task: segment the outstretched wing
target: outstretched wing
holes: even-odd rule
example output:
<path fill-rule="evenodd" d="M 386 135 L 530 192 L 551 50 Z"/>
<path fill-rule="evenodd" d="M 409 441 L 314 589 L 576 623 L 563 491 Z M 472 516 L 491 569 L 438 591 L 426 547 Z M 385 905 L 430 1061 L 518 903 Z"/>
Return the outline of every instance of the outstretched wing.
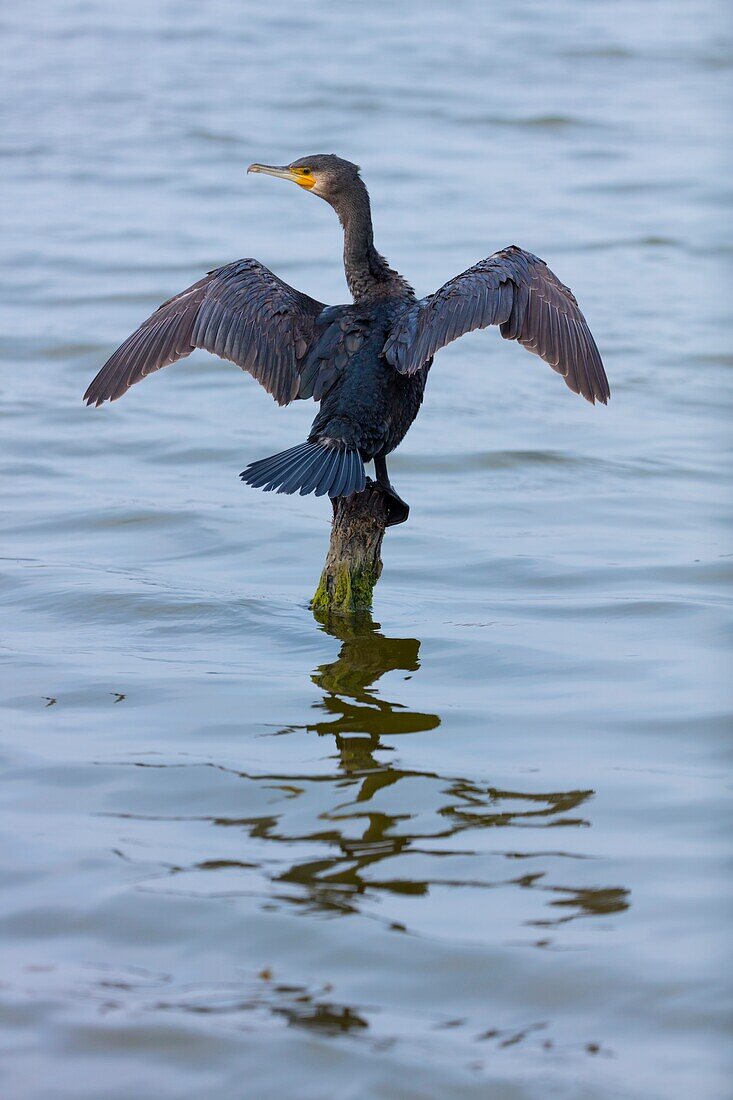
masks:
<path fill-rule="evenodd" d="M 538 355 L 564 377 L 569 388 L 593 403 L 597 400 L 606 404 L 610 396 L 610 389 L 598 349 L 573 293 L 562 284 L 541 259 L 514 245 L 496 253 L 449 281 L 434 294 L 417 302 L 396 320 L 384 348 L 386 359 L 402 374 L 413 374 L 440 349 L 465 333 L 492 325 L 499 325 L 502 337 L 517 340 L 528 350 Z"/>
<path fill-rule="evenodd" d="M 243 259 L 215 270 L 186 290 L 166 302 L 131 335 L 110 358 L 89 386 L 84 397 L 88 405 L 99 405 L 108 400 L 116 400 L 131 386 L 152 372 L 187 356 L 198 347 L 233 362 L 253 375 L 280 405 L 287 404 L 298 395 L 302 368 L 316 329 L 316 320 L 325 306 L 287 285 L 255 259 Z"/>

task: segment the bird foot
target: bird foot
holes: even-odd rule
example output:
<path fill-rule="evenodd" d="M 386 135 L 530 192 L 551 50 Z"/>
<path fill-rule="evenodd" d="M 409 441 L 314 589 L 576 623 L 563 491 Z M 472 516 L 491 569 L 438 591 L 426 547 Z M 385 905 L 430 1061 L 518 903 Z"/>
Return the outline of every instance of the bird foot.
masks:
<path fill-rule="evenodd" d="M 387 507 L 387 518 L 386 527 L 393 526 L 403 523 L 408 519 L 410 510 L 408 505 L 395 491 L 391 486 L 378 482 L 379 487 L 385 495 Z"/>

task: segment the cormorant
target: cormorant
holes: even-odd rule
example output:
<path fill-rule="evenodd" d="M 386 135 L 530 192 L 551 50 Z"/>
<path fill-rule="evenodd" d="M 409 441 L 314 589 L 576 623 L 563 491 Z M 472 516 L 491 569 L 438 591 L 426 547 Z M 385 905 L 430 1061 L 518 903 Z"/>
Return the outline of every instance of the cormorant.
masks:
<path fill-rule="evenodd" d="M 219 268 L 165 303 L 119 347 L 91 383 L 84 397 L 89 406 L 116 399 L 143 377 L 201 348 L 235 363 L 253 375 L 280 405 L 311 397 L 321 405 L 306 442 L 249 465 L 240 477 L 252 486 L 287 493 L 348 496 L 366 488 L 365 462 L 373 459 L 377 482 L 387 495 L 389 525 L 406 521 L 410 509 L 390 485 L 385 457 L 399 445 L 418 413 L 434 353 L 466 332 L 496 324 L 504 338 L 517 340 L 563 376 L 569 388 L 592 402 L 608 402 L 610 390 L 598 349 L 574 296 L 540 259 L 516 246 L 505 247 L 449 281 L 433 294 L 418 300 L 410 284 L 375 250 L 368 192 L 355 165 L 334 155 L 313 155 L 280 167 L 253 163 L 248 170 L 290 180 L 331 204 L 344 230 L 344 269 L 353 304 L 328 306 L 289 286 L 255 259 L 242 259 Z"/>

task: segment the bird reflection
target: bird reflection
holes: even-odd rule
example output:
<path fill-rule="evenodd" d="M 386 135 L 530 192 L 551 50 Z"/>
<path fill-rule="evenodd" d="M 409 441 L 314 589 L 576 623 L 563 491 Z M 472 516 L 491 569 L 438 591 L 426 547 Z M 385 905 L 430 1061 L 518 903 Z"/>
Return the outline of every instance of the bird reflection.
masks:
<path fill-rule="evenodd" d="M 548 935 L 583 917 L 609 917 L 629 907 L 629 892 L 621 886 L 588 883 L 596 863 L 562 840 L 591 825 L 589 813 L 593 789 L 546 790 L 507 789 L 480 778 L 409 767 L 398 760 L 396 743 L 402 735 L 430 734 L 443 738 L 451 736 L 438 715 L 386 698 L 380 680 L 389 673 L 420 674 L 420 642 L 414 638 L 387 638 L 368 615 L 321 622 L 319 628 L 342 643 L 336 660 L 317 666 L 311 677 L 321 696 L 313 705 L 316 719 L 278 731 L 283 736 L 311 735 L 334 740 L 337 756 L 325 755 L 317 773 L 280 770 L 275 774 L 252 773 L 210 762 L 210 811 L 201 819 L 216 827 L 206 833 L 207 858 L 192 862 L 184 857 L 166 872 L 188 893 L 260 894 L 268 907 L 287 907 L 334 916 L 358 913 L 402 930 L 431 916 L 429 904 L 423 912 L 400 904 L 399 897 L 428 898 L 432 891 L 444 890 L 440 908 L 455 906 L 458 920 L 469 890 L 475 907 L 475 891 L 501 889 L 516 895 L 510 907 L 518 924 L 543 929 L 539 947 L 549 944 Z M 220 776 L 229 802 L 232 776 L 241 782 L 242 810 L 235 816 L 218 811 Z M 396 694 L 400 681 L 390 680 L 388 695 Z"/>
<path fill-rule="evenodd" d="M 360 911 L 362 899 L 380 894 L 427 895 L 433 884 L 459 887 L 470 884 L 439 870 L 438 864 L 449 866 L 452 857 L 476 856 L 471 847 L 452 852 L 445 840 L 482 829 L 510 826 L 587 826 L 589 822 L 581 810 L 595 792 L 582 790 L 541 793 L 503 790 L 464 778 L 399 767 L 383 756 L 392 746 L 384 739 L 439 729 L 441 723 L 438 714 L 416 711 L 381 697 L 373 686 L 388 672 L 402 671 L 410 674 L 418 672 L 420 643 L 416 638 L 386 638 L 368 614 L 319 621 L 322 629 L 342 642 L 337 660 L 318 666 L 311 678 L 324 694 L 316 706 L 325 716 L 303 728 L 320 736 L 332 736 L 339 751 L 342 780 L 335 784 L 336 804 L 318 816 L 337 828 L 300 838 L 328 840 L 329 852 L 324 857 L 298 862 L 279 876 L 278 883 L 298 886 L 303 893 L 288 896 L 291 902 L 311 908 L 344 913 Z M 507 884 L 554 893 L 550 904 L 562 906 L 564 916 L 530 922 L 542 926 L 564 923 L 578 915 L 619 912 L 627 907 L 627 891 L 618 888 L 598 889 L 547 886 L 543 871 L 508 877 Z M 409 852 L 435 863 L 435 878 L 398 874 L 397 857 Z M 393 796 L 389 803 L 398 807 L 390 812 L 377 806 L 381 792 L 400 783 L 405 789 L 404 802 Z M 411 806 L 407 785 L 422 780 L 425 791 L 419 803 Z M 533 858 L 530 853 L 504 852 L 504 859 Z M 497 885 L 478 874 L 470 885 Z M 418 829 L 417 818 L 431 822 Z M 358 787 L 349 798 L 349 787 Z"/>
<path fill-rule="evenodd" d="M 424 735 L 449 741 L 452 731 L 438 714 L 414 709 L 399 700 L 400 676 L 379 683 L 388 673 L 420 677 L 420 642 L 413 638 L 388 638 L 368 616 L 321 623 L 319 628 L 340 642 L 339 656 L 311 672 L 318 694 L 310 721 L 277 730 L 284 749 L 287 738 L 317 737 L 338 751 L 320 754 L 319 764 L 304 771 L 279 765 L 276 772 L 246 771 L 214 760 L 170 764 L 136 761 L 136 768 L 205 768 L 193 782 L 200 808 L 194 816 L 183 802 L 171 807 L 170 817 L 124 812 L 126 841 L 119 854 L 147 869 L 136 888 L 206 900 L 248 898 L 268 911 L 281 910 L 339 919 L 356 915 L 380 923 L 387 932 L 521 944 L 550 949 L 571 945 L 568 930 L 591 918 L 604 927 L 629 906 L 629 891 L 615 883 L 597 883 L 599 862 L 577 851 L 579 830 L 591 826 L 592 789 L 537 791 L 494 785 L 482 777 L 427 770 L 402 763 L 397 753 L 402 735 Z M 372 1027 L 369 1009 L 339 1001 L 329 983 L 317 988 L 275 979 L 268 969 L 243 989 L 240 980 L 218 988 L 186 988 L 155 1001 L 156 1011 L 242 1013 L 266 1009 L 292 1026 L 326 1034 L 360 1033 Z M 522 1041 L 542 1022 L 524 1030 L 485 1028 L 474 1037 L 508 1047 Z M 150 871 L 150 856 L 166 819 L 174 824 L 154 871 Z M 410 760 L 409 745 L 402 743 L 402 760 Z"/>

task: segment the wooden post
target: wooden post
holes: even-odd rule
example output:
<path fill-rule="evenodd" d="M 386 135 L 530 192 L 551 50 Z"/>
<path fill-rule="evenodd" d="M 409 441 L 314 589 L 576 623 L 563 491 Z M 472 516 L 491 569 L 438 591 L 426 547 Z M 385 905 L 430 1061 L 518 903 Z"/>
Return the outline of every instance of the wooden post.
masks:
<path fill-rule="evenodd" d="M 384 494 L 372 479 L 367 479 L 366 490 L 349 498 L 339 498 L 333 502 L 334 512 L 329 549 L 319 584 L 311 604 L 313 611 L 322 614 L 346 614 L 371 610 L 373 590 L 383 570 L 380 552 L 387 519 L 387 508 Z"/>

